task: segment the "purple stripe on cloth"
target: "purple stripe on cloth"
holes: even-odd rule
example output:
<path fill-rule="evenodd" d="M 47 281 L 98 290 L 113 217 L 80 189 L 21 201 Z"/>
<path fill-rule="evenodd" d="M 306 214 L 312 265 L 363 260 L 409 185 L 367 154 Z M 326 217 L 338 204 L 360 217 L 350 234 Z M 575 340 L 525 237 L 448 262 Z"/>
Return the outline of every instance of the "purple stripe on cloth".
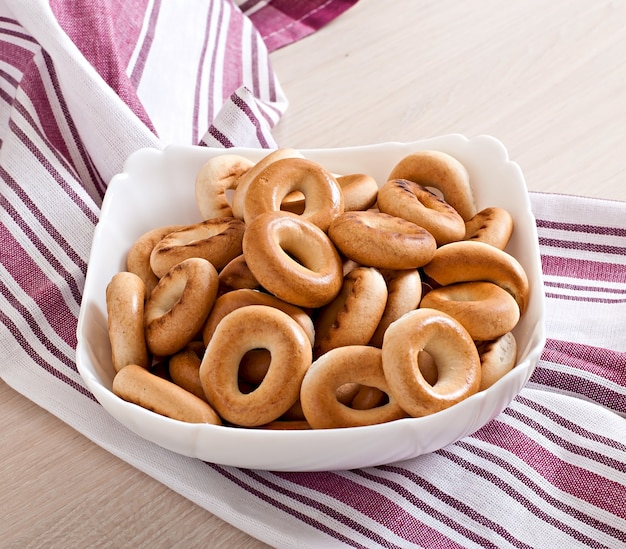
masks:
<path fill-rule="evenodd" d="M 154 0 L 149 16 L 147 28 L 138 54 L 131 72 L 130 79 L 133 86 L 138 87 L 140 81 L 142 76 L 150 49 L 154 39 L 156 26 L 161 5 L 161 0 Z"/>
<path fill-rule="evenodd" d="M 375 522 L 383 525 L 396 535 L 412 543 L 421 544 L 427 547 L 456 547 L 455 543 L 442 533 L 424 523 L 403 508 L 395 501 L 391 501 L 381 493 L 366 486 L 361 485 L 345 477 L 339 476 L 331 472 L 325 473 L 275 473 L 280 477 L 317 492 L 340 502 L 344 505 L 351 507 Z M 431 507 L 409 495 L 411 501 L 429 512 L 437 512 Z M 445 521 L 445 516 L 441 515 L 440 519 Z M 294 493 L 291 497 L 298 497 Z"/>
<path fill-rule="evenodd" d="M 541 229 L 548 229 L 575 232 L 608 236 L 613 236 L 626 237 L 626 228 L 622 227 L 611 227 L 596 225 L 560 222 L 542 219 L 537 219 L 536 222 L 537 227 Z"/>
<path fill-rule="evenodd" d="M 546 292 L 545 295 L 547 298 L 564 300 L 567 301 L 572 301 L 593 303 L 614 304 L 619 304 L 626 303 L 626 298 L 622 299 L 616 298 L 602 298 L 586 296 L 578 296 L 561 294 Z"/>
<path fill-rule="evenodd" d="M 626 294 L 626 288 L 621 288 L 601 287 L 589 285 L 583 285 L 550 281 L 544 281 L 544 287 L 566 289 L 581 292 L 619 294 L 618 295 Z"/>
<path fill-rule="evenodd" d="M 255 128 L 257 138 L 262 148 L 268 148 L 269 145 L 266 139 L 259 121 L 247 103 L 236 93 L 231 97 L 233 102 L 244 114 Z"/>
<path fill-rule="evenodd" d="M 601 261 L 595 261 L 573 258 L 566 258 L 558 256 L 545 254 L 545 251 L 541 258 L 543 272 L 547 275 L 581 279 L 585 280 L 602 281 L 621 283 L 626 283 L 626 266 L 616 263 L 612 263 Z"/>
<path fill-rule="evenodd" d="M 581 240 L 574 241 L 542 237 L 540 235 L 539 240 L 539 244 L 543 247 L 555 247 L 561 249 L 579 250 L 589 252 L 622 256 L 626 255 L 626 246 L 613 246 L 609 245 L 592 243 Z"/>

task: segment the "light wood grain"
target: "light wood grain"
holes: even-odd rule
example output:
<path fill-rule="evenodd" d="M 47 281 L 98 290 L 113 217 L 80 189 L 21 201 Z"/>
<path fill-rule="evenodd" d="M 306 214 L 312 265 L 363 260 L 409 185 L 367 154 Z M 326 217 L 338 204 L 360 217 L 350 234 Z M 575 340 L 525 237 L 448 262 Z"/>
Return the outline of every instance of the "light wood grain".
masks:
<path fill-rule="evenodd" d="M 389 141 L 407 141 L 449 133 L 490 134 L 500 139 L 523 170 L 531 191 L 557 192 L 626 200 L 626 44 L 622 29 L 626 16 L 626 2 L 576 0 L 508 2 L 484 0 L 470 2 L 394 0 L 390 2 L 364 0 L 321 31 L 272 55 L 273 63 L 291 105 L 274 133 L 279 145 L 304 148 L 346 146 Z M 0 547 L 236 547 L 259 548 L 265 546 L 91 443 L 72 429 L 0 382 Z"/>

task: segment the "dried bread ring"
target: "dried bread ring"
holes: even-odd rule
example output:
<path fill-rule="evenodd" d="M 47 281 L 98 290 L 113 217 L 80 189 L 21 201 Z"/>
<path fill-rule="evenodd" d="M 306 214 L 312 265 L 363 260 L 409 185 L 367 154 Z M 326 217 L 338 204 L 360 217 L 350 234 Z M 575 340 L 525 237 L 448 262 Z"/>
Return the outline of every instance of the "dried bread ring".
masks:
<path fill-rule="evenodd" d="M 240 220 L 233 217 L 209 219 L 170 233 L 159 242 L 155 246 L 151 253 L 150 262 L 153 272 L 160 278 L 176 264 L 191 257 L 197 257 L 207 259 L 219 271 L 230 261 L 242 253 L 242 240 L 246 225 Z"/>
<path fill-rule="evenodd" d="M 235 190 L 242 175 L 254 166 L 254 162 L 240 155 L 234 154 L 221 154 L 210 159 L 201 167 L 197 174 L 194 187 L 196 203 L 203 220 L 221 217 L 233 217 L 233 212 L 226 193 L 229 190 Z"/>
<path fill-rule="evenodd" d="M 298 400 L 301 383 L 312 359 L 312 352 L 309 339 L 297 322 L 281 310 L 263 305 L 251 305 L 234 310 L 222 319 L 208 345 L 200 369 L 200 378 L 208 401 L 221 417 L 234 424 L 247 427 L 261 426 L 279 418 Z M 240 391 L 238 373 L 239 365 L 244 354 L 253 349 L 268 349 L 271 355 L 271 362 L 263 381 L 252 392 L 245 394 Z"/>
<path fill-rule="evenodd" d="M 371 208 L 376 202 L 379 189 L 377 182 L 373 177 L 367 174 L 356 173 L 336 177 L 337 182 L 342 192 L 344 199 L 344 211 L 362 211 Z"/>
<path fill-rule="evenodd" d="M 199 341 L 192 341 L 182 349 L 169 358 L 168 367 L 168 372 L 171 379 L 174 383 L 200 398 L 206 401 L 206 396 L 202 387 L 199 376 L 199 371 L 201 360 L 205 350 L 204 344 Z"/>
<path fill-rule="evenodd" d="M 144 315 L 145 285 L 141 278 L 133 273 L 127 272 L 119 272 L 114 275 L 106 288 L 106 300 L 108 331 L 112 354 L 112 365 L 116 372 L 129 364 L 136 364 L 144 368 L 148 368 L 151 362 L 144 336 Z"/>
<path fill-rule="evenodd" d="M 479 343 L 477 346 L 481 362 L 481 383 L 479 389 L 481 391 L 487 389 L 515 367 L 517 359 L 517 343 L 513 334 L 510 332 L 492 341 Z"/>
<path fill-rule="evenodd" d="M 406 179 L 390 179 L 379 189 L 377 202 L 379 211 L 406 219 L 428 230 L 435 238 L 438 245 L 442 245 L 451 242 L 462 240 L 465 235 L 465 221 L 453 207 L 420 184 Z"/>
<path fill-rule="evenodd" d="M 365 345 L 369 342 L 377 327 L 384 311 L 387 300 L 387 288 L 384 277 L 377 269 L 369 267 L 356 267 L 344 277 L 342 287 L 337 297 L 318 312 L 315 323 L 315 334 L 314 357 L 327 352 L 332 348 L 350 345 Z"/>
<path fill-rule="evenodd" d="M 256 289 L 261 286 L 250 270 L 246 262 L 245 256 L 242 254 L 233 259 L 220 270 L 219 275 L 220 294 L 239 289 Z"/>
<path fill-rule="evenodd" d="M 330 302 L 340 291 L 342 283 L 342 263 L 337 251 L 328 237 L 321 229 L 297 215 L 286 212 L 266 212 L 258 217 L 247 226 L 243 240 L 243 250 L 249 268 L 262 287 L 284 301 L 302 307 L 320 307 Z"/>
<path fill-rule="evenodd" d="M 473 192 L 471 188 L 469 175 L 464 165 L 454 157 L 442 151 L 426 150 L 415 152 L 404 157 L 392 169 L 387 179 L 405 179 L 416 182 L 425 187 L 437 189 L 442 193 L 444 200 L 458 212 L 464 220 L 469 220 L 475 215 L 476 209 Z"/>
<path fill-rule="evenodd" d="M 331 428 L 352 427 L 378 424 L 402 418 L 407 415 L 390 392 L 383 370 L 381 350 L 373 347 L 356 345 L 335 348 L 321 356 L 310 366 L 303 380 L 300 398 L 305 418 L 312 428 L 322 429 Z M 361 410 L 348 407 L 337 400 L 337 391 L 341 386 L 353 382 L 363 386 L 374 387 L 389 395 L 388 401 L 381 406 Z"/>
<path fill-rule="evenodd" d="M 465 223 L 466 231 L 464 239 L 484 242 L 500 249 L 504 250 L 509 241 L 513 231 L 513 219 L 510 213 L 505 209 L 497 207 L 489 207 L 480 211 Z"/>
<path fill-rule="evenodd" d="M 495 339 L 512 330 L 518 322 L 520 317 L 520 310 L 515 300 L 511 294 L 494 283 L 481 281 L 462 282 L 440 287 L 432 290 L 423 297 L 420 306 L 442 311 L 453 317 L 462 324 L 475 341 L 486 341 Z"/>
<path fill-rule="evenodd" d="M 389 326 L 385 335 L 382 348 L 383 369 L 391 391 L 401 407 L 413 417 L 422 417 L 445 409 L 465 399 L 479 390 L 481 370 L 478 352 L 471 337 L 459 322 L 443 312 L 425 308 L 420 308 L 407 314 Z M 434 360 L 437 366 L 438 377 L 435 384 L 431 385 L 425 381 L 418 364 L 418 357 L 421 351 L 426 351 Z"/>
<path fill-rule="evenodd" d="M 394 269 L 399 270 L 417 268 L 429 262 L 435 254 L 436 242 L 430 232 L 402 218 L 371 210 L 345 212 L 334 220 L 329 227 L 328 235 L 343 255 L 362 265 L 386 269 Z"/>
<path fill-rule="evenodd" d="M 158 356 L 169 356 L 183 348 L 201 331 L 216 298 L 218 286 L 218 274 L 211 263 L 202 258 L 189 258 L 176 265 L 162 277 L 145 304 L 145 334 L 147 345 L 151 352 Z"/>
<path fill-rule="evenodd" d="M 333 176 L 320 165 L 310 160 L 301 158 L 286 158 L 275 161 L 268 166 L 250 182 L 244 202 L 244 219 L 247 224 L 251 223 L 258 215 L 270 211 L 281 211 L 281 205 L 287 196 L 295 192 L 301 192 L 304 196 L 304 209 L 300 215 L 303 218 L 326 231 L 331 221 L 344 211 L 343 196 L 340 188 Z"/>
<path fill-rule="evenodd" d="M 112 390 L 116 395 L 125 400 L 164 416 L 181 421 L 192 423 L 205 423 L 217 425 L 222 425 L 222 420 L 208 403 L 174 383 L 153 374 L 144 368 L 131 364 L 118 371 L 113 380 Z"/>
<path fill-rule="evenodd" d="M 433 258 L 428 264 L 423 266 L 424 273 L 439 285 L 447 285 L 459 282 L 480 281 L 492 282 L 506 290 L 514 297 L 520 309 L 520 315 L 525 312 L 530 294 L 529 281 L 526 272 L 516 258 L 504 251 L 483 242 L 469 240 L 451 243 L 438 248 Z"/>
<path fill-rule="evenodd" d="M 158 278 L 154 273 L 150 265 L 150 258 L 152 251 L 157 243 L 170 233 L 183 228 L 183 225 L 169 225 L 152 229 L 141 235 L 133 244 L 129 250 L 126 261 L 126 270 L 139 276 L 144 281 L 146 296 L 149 296 L 152 290 L 158 282 Z"/>

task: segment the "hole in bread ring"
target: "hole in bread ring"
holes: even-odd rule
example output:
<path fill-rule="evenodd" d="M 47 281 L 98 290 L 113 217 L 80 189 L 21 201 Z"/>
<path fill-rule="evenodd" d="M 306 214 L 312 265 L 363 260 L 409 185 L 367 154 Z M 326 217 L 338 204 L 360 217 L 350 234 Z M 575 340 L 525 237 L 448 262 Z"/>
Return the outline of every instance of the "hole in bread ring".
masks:
<path fill-rule="evenodd" d="M 339 254 L 326 234 L 316 226 L 296 215 L 285 212 L 265 212 L 248 225 L 243 238 L 243 250 L 249 268 L 263 288 L 284 301 L 303 307 L 320 307 L 330 302 L 340 291 L 343 279 L 342 264 Z"/>
<path fill-rule="evenodd" d="M 383 368 L 391 391 L 402 408 L 413 417 L 420 417 L 440 411 L 457 403 L 477 392 L 480 382 L 480 361 L 476 347 L 471 337 L 460 323 L 445 313 L 431 309 L 422 308 L 408 313 L 390 325 L 384 337 L 382 349 Z M 418 357 L 421 351 L 426 351 L 433 359 L 437 367 L 437 382 L 432 386 L 425 381 L 418 364 Z"/>
<path fill-rule="evenodd" d="M 337 182 L 331 174 L 318 164 L 310 160 L 297 158 L 286 158 L 275 161 L 268 166 L 250 183 L 244 202 L 244 221 L 249 224 L 259 215 L 268 211 L 280 211 L 285 198 L 295 192 L 301 192 L 304 196 L 304 209 L 300 215 L 308 221 L 318 226 L 321 230 L 326 231 L 331 221 L 344 211 L 343 196 Z"/>
<path fill-rule="evenodd" d="M 406 219 L 428 230 L 435 238 L 438 246 L 463 239 L 465 235 L 465 221 L 454 208 L 418 183 L 404 179 L 390 179 L 379 190 L 377 203 L 380 211 L 387 214 Z"/>
<path fill-rule="evenodd" d="M 106 289 L 106 299 L 108 330 L 112 354 L 112 363 L 116 373 L 129 364 L 136 364 L 147 369 L 151 362 L 145 341 L 144 332 L 144 315 L 145 285 L 139 276 L 129 272 L 119 272 L 113 276 Z"/>
<path fill-rule="evenodd" d="M 475 282 L 462 282 L 440 287 L 432 290 L 423 297 L 420 306 L 445 312 L 461 323 L 475 341 L 486 341 L 498 338 L 513 329 L 519 321 L 520 315 L 519 307 L 511 294 L 494 283 L 477 281 Z"/>
<path fill-rule="evenodd" d="M 513 220 L 511 215 L 507 210 L 497 207 L 489 207 L 480 211 L 473 217 L 465 223 L 466 231 L 465 236 L 465 240 L 469 240 L 480 241 L 491 245 L 503 250 L 506 248 L 513 231 Z"/>
<path fill-rule="evenodd" d="M 241 220 L 231 217 L 210 219 L 170 233 L 157 243 L 151 254 L 150 263 L 153 271 L 159 279 L 176 264 L 191 257 L 196 257 L 206 259 L 219 271 L 229 262 L 242 253 L 242 240 L 246 225 Z"/>
<path fill-rule="evenodd" d="M 437 189 L 442 193 L 444 200 L 458 212 L 464 220 L 469 220 L 476 214 L 476 208 L 473 193 L 470 184 L 469 174 L 463 164 L 449 154 L 438 151 L 427 151 L 414 152 L 401 159 L 391 171 L 387 179 L 406 179 L 420 184 L 427 188 L 431 187 Z"/>
<path fill-rule="evenodd" d="M 218 275 L 212 264 L 205 259 L 197 258 L 190 258 L 176 265 L 161 278 L 145 305 L 145 335 L 148 347 L 155 355 L 162 356 L 172 355 L 187 345 L 201 330 L 217 295 L 218 283 Z"/>
<path fill-rule="evenodd" d="M 208 345 L 200 369 L 200 378 L 208 401 L 224 419 L 234 424 L 246 427 L 260 426 L 276 420 L 294 405 L 298 399 L 301 383 L 307 369 L 311 365 L 312 355 L 310 342 L 304 331 L 289 315 L 277 309 L 263 305 L 250 305 L 234 310 L 222 319 Z M 252 349 L 268 349 L 272 358 L 266 374 L 259 386 L 247 394 L 240 392 L 238 370 L 243 356 Z"/>
<path fill-rule="evenodd" d="M 303 411 L 306 419 L 313 428 L 330 428 L 351 427 L 383 423 L 406 417 L 406 413 L 400 407 L 389 391 L 383 371 L 381 350 L 373 347 L 355 345 L 335 348 L 318 358 L 310 367 L 303 380 L 300 397 Z M 356 383 L 360 386 L 374 387 L 390 395 L 385 405 L 363 410 L 354 409 L 341 403 L 337 398 L 338 388 L 349 383 Z"/>
<path fill-rule="evenodd" d="M 433 236 L 427 230 L 404 219 L 376 211 L 353 211 L 344 213 L 335 219 L 329 227 L 328 235 L 340 251 L 347 257 L 362 265 L 386 269 L 395 269 L 399 270 L 417 268 L 429 262 L 435 254 L 436 242 Z"/>

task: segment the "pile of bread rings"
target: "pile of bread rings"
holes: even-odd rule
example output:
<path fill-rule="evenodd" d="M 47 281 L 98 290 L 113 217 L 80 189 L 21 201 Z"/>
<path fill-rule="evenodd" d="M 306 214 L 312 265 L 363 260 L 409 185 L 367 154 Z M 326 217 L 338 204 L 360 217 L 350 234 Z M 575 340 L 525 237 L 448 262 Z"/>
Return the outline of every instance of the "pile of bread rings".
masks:
<path fill-rule="evenodd" d="M 221 154 L 204 163 L 195 180 L 195 196 L 201 220 L 193 225 L 156 227 L 139 237 L 128 252 L 126 270 L 115 274 L 105 290 L 114 375 L 113 390 L 119 397 L 160 414 L 186 422 L 269 429 L 321 429 L 364 426 L 437 413 L 491 386 L 516 365 L 517 347 L 512 331 L 527 308 L 530 284 L 522 265 L 505 250 L 514 228 L 510 213 L 496 206 L 477 211 L 467 170 L 456 158 L 438 151 L 417 151 L 401 159 L 381 186 L 368 174 L 335 175 L 292 148 L 280 148 L 256 162 L 235 154 Z"/>

